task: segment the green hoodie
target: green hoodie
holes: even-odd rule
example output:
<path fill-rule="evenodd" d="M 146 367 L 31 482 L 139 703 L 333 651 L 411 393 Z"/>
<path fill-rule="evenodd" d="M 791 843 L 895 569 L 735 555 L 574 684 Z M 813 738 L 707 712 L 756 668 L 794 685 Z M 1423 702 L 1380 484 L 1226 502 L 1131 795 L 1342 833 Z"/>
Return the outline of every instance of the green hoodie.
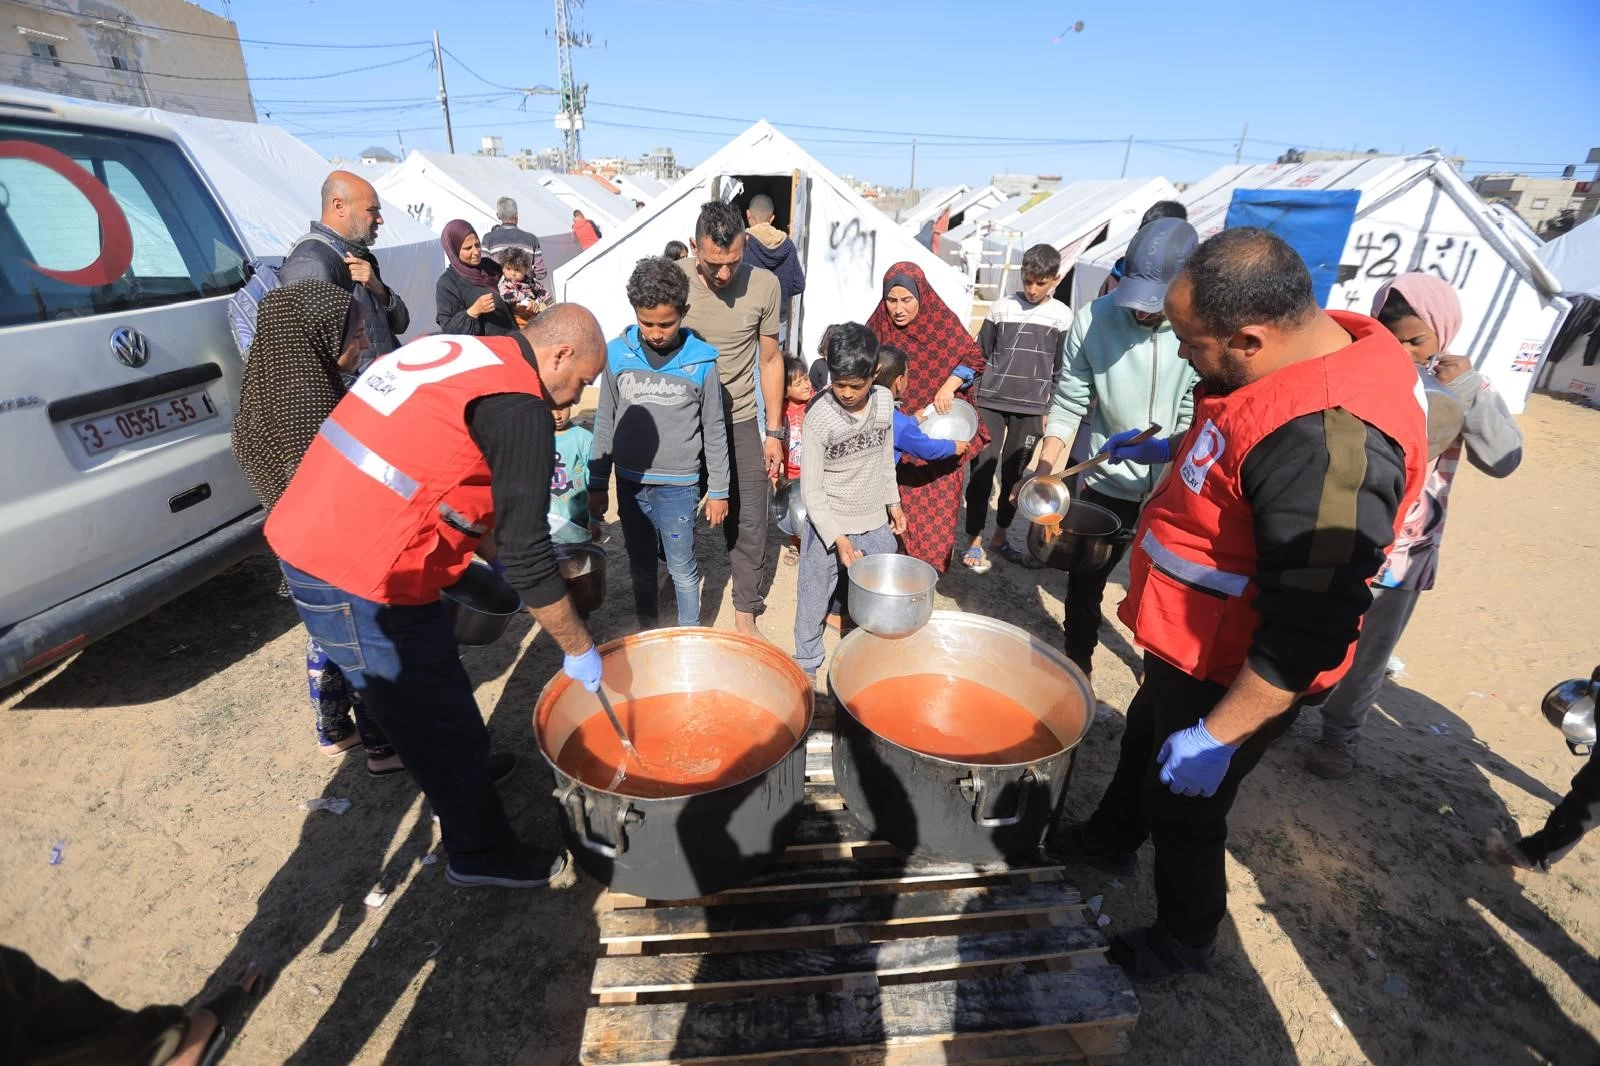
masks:
<path fill-rule="evenodd" d="M 1131 311 L 1113 305 L 1111 293 L 1078 310 L 1066 341 L 1064 359 L 1043 435 L 1058 438 L 1070 447 L 1084 418 L 1090 417 L 1090 450 L 1095 453 L 1113 433 L 1160 423 L 1163 438 L 1186 431 L 1193 419 L 1193 388 L 1199 378 L 1189 363 L 1178 355 L 1179 342 L 1165 319 L 1154 331 L 1138 323 Z M 1142 503 L 1152 494 L 1166 468 L 1125 462 L 1101 465 L 1087 473 L 1085 487 L 1110 497 Z"/>

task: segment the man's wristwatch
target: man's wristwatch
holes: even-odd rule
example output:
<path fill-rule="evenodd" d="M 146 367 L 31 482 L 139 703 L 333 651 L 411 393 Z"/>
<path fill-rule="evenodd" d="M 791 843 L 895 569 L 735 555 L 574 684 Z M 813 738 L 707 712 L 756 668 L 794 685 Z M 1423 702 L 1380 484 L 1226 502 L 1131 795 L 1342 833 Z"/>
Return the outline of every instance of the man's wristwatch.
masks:
<path fill-rule="evenodd" d="M 781 442 L 787 443 L 788 437 L 788 430 L 786 426 L 783 427 L 768 427 L 766 430 L 766 436 Z"/>

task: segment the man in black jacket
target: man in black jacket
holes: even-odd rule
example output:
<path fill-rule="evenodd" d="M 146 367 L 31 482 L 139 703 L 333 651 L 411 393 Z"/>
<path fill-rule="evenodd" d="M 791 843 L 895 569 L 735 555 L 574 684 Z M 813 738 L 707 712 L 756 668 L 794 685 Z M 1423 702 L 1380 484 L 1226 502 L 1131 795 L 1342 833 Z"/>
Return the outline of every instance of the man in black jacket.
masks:
<path fill-rule="evenodd" d="M 500 197 L 496 205 L 497 224 L 482 235 L 480 242 L 485 254 L 499 264 L 503 252 L 509 248 L 518 247 L 525 249 L 531 254 L 533 260 L 532 283 L 543 298 L 548 299 L 550 292 L 548 273 L 538 237 L 518 226 L 519 214 L 517 202 L 512 197 Z"/>
<path fill-rule="evenodd" d="M 761 193 L 752 199 L 745 213 L 748 226 L 743 256 L 744 263 L 773 272 L 779 280 L 781 295 L 779 307 L 781 321 L 786 321 L 792 299 L 804 291 L 806 279 L 799 258 L 797 248 L 786 232 L 774 226 L 775 206 L 771 197 Z"/>
<path fill-rule="evenodd" d="M 292 249 L 278 272 L 281 285 L 312 278 L 332 283 L 351 294 L 358 308 L 366 341 L 362 364 L 400 347 L 399 335 L 409 329 L 409 312 L 402 298 L 383 283 L 377 260 L 369 248 L 383 222 L 378 194 L 369 182 L 349 172 L 337 170 L 329 174 L 321 188 L 321 219 L 310 224 L 310 231 Z"/>

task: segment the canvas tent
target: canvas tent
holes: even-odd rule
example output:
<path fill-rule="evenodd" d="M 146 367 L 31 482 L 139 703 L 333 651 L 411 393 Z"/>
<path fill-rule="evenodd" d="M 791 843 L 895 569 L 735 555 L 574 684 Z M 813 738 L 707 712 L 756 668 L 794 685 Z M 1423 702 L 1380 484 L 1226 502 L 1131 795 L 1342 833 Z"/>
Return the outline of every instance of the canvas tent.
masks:
<path fill-rule="evenodd" d="M 638 174 L 618 173 L 612 182 L 620 189 L 624 197 L 647 205 L 666 188 L 666 184 L 650 176 Z"/>
<path fill-rule="evenodd" d="M 1492 381 L 1514 414 L 1522 411 L 1544 351 L 1571 305 L 1557 293 L 1552 279 L 1523 240 L 1505 225 L 1439 153 L 1430 152 L 1412 156 L 1370 156 L 1352 160 L 1223 167 L 1180 194 L 1202 239 L 1222 230 L 1235 189 L 1357 189 L 1362 193 L 1327 306 L 1369 313 L 1375 292 L 1388 279 L 1408 270 L 1428 270 L 1456 287 L 1465 317 L 1455 347 Z M 1075 307 L 1093 298 L 1138 225 L 1137 218 L 1079 262 L 1072 288 Z"/>
<path fill-rule="evenodd" d="M 976 300 L 980 305 L 1017 291 L 1021 284 L 1020 270 L 1022 253 L 1030 246 L 1042 243 L 1056 247 L 1062 256 L 1062 273 L 1068 277 L 1062 293 L 1070 293 L 1071 273 L 1080 256 L 1111 234 L 1135 225 L 1143 213 L 1156 201 L 1177 198 L 1177 189 L 1164 178 L 1075 181 L 1041 201 L 1028 206 L 1028 198 L 1005 213 L 993 212 L 974 226 L 949 235 L 948 246 L 940 249 L 949 261 L 960 264 L 974 283 Z"/>
<path fill-rule="evenodd" d="M 635 213 L 636 209 L 631 198 L 627 198 L 602 179 L 586 174 L 563 174 L 550 171 L 533 172 L 536 181 L 553 197 L 566 206 L 567 227 L 571 226 L 573 210 L 582 211 L 586 218 L 596 223 L 604 233 Z"/>
<path fill-rule="evenodd" d="M 435 246 L 445 224 L 458 217 L 471 223 L 480 235 L 497 223 L 495 207 L 499 197 L 510 196 L 518 202 L 519 227 L 539 237 L 545 262 L 552 269 L 577 255 L 579 248 L 571 229 L 571 211 L 536 179 L 535 172 L 520 169 L 510 158 L 438 153 L 413 150 L 403 162 L 374 183 L 392 215 L 403 213 L 435 235 Z M 442 251 L 433 278 L 443 269 Z"/>
<path fill-rule="evenodd" d="M 960 197 L 971 190 L 965 183 L 932 188 L 921 194 L 917 203 L 903 208 L 896 213 L 896 222 L 913 234 L 919 233 L 925 225 L 936 219 L 943 211 Z"/>
<path fill-rule="evenodd" d="M 1540 260 L 1557 280 L 1561 291 L 1579 304 L 1600 300 L 1600 218 L 1593 218 L 1544 245 L 1538 252 Z M 1600 359 L 1585 365 L 1594 330 L 1585 328 L 1600 319 L 1591 308 L 1586 315 L 1575 311 L 1574 329 L 1566 330 L 1547 354 L 1547 362 L 1540 376 L 1539 385 L 1549 391 L 1583 397 L 1591 404 L 1600 405 Z"/>
<path fill-rule="evenodd" d="M 922 220 L 914 231 L 920 243 L 931 249 L 935 248 L 935 233 L 941 219 L 945 219 L 944 232 L 962 225 L 975 214 L 991 211 L 1007 201 L 1005 194 L 993 184 L 976 189 L 966 189 L 959 195 L 947 201 L 945 206 L 929 215 L 922 215 Z M 942 254 L 945 239 L 941 232 L 937 251 Z M 902 226 L 912 229 L 903 219 Z"/>
<path fill-rule="evenodd" d="M 70 104 L 114 111 L 163 125 L 178 135 L 232 219 L 248 253 L 254 258 L 284 255 L 320 213 L 320 186 L 333 166 L 315 150 L 277 126 L 207 118 L 151 108 L 137 108 L 72 98 Z M 389 212 L 373 247 L 386 283 L 402 295 L 411 313 L 412 327 L 407 339 L 435 324 L 434 284 L 445 260 L 436 237 L 397 210 Z M 64 100 L 60 97 L 5 87 L 7 96 L 30 97 L 47 104 Z"/>
<path fill-rule="evenodd" d="M 962 277 L 775 128 L 763 120 L 746 130 L 628 220 L 555 274 L 558 297 L 581 303 L 596 313 L 607 334 L 614 336 L 634 319 L 624 293 L 626 280 L 640 257 L 658 255 L 669 240 L 691 242 L 698 211 L 705 201 L 718 198 L 743 206 L 759 192 L 772 196 L 778 212 L 774 223 L 792 234 L 807 274 L 806 290 L 790 313 L 789 349 L 811 359 L 826 325 L 849 320 L 864 321 L 879 300 L 882 276 L 891 264 L 905 259 L 921 266 L 934 289 L 964 322 L 971 310 L 971 294 Z"/>

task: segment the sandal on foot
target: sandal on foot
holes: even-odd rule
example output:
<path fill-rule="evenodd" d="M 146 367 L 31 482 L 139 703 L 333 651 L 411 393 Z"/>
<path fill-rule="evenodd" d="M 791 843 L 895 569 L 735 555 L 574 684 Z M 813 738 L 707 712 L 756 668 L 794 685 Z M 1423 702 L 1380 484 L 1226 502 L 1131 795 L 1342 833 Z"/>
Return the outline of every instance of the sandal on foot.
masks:
<path fill-rule="evenodd" d="M 217 996 L 198 1006 L 215 1016 L 217 1024 L 202 1050 L 199 1061 L 200 1066 L 213 1066 L 223 1057 L 247 1012 L 261 996 L 266 982 L 257 964 L 253 962 L 248 965 L 241 981 L 230 986 Z"/>
<path fill-rule="evenodd" d="M 995 550 L 998 555 L 1009 563 L 1030 570 L 1039 569 L 1043 566 L 1029 553 L 1021 550 L 1012 544 L 1008 543 Z"/>
<path fill-rule="evenodd" d="M 971 547 L 964 552 L 961 560 L 963 565 L 975 574 L 985 574 L 990 570 L 992 565 L 982 547 Z"/>
<path fill-rule="evenodd" d="M 319 744 L 319 751 L 329 758 L 336 758 L 346 754 L 362 742 L 359 734 L 353 733 L 343 739 L 332 744 Z"/>
<path fill-rule="evenodd" d="M 781 557 L 783 566 L 797 566 L 799 559 L 799 551 L 792 546 L 785 546 L 782 550 Z"/>
<path fill-rule="evenodd" d="M 1123 968 L 1131 979 L 1137 981 L 1154 981 L 1190 973 L 1209 973 L 1216 947 L 1193 948 L 1178 942 L 1153 926 L 1134 930 L 1113 937 L 1107 953 L 1110 960 Z"/>
<path fill-rule="evenodd" d="M 397 754 L 380 759 L 368 759 L 367 769 L 368 775 L 377 778 L 386 777 L 404 773 L 406 769 L 403 762 Z"/>

